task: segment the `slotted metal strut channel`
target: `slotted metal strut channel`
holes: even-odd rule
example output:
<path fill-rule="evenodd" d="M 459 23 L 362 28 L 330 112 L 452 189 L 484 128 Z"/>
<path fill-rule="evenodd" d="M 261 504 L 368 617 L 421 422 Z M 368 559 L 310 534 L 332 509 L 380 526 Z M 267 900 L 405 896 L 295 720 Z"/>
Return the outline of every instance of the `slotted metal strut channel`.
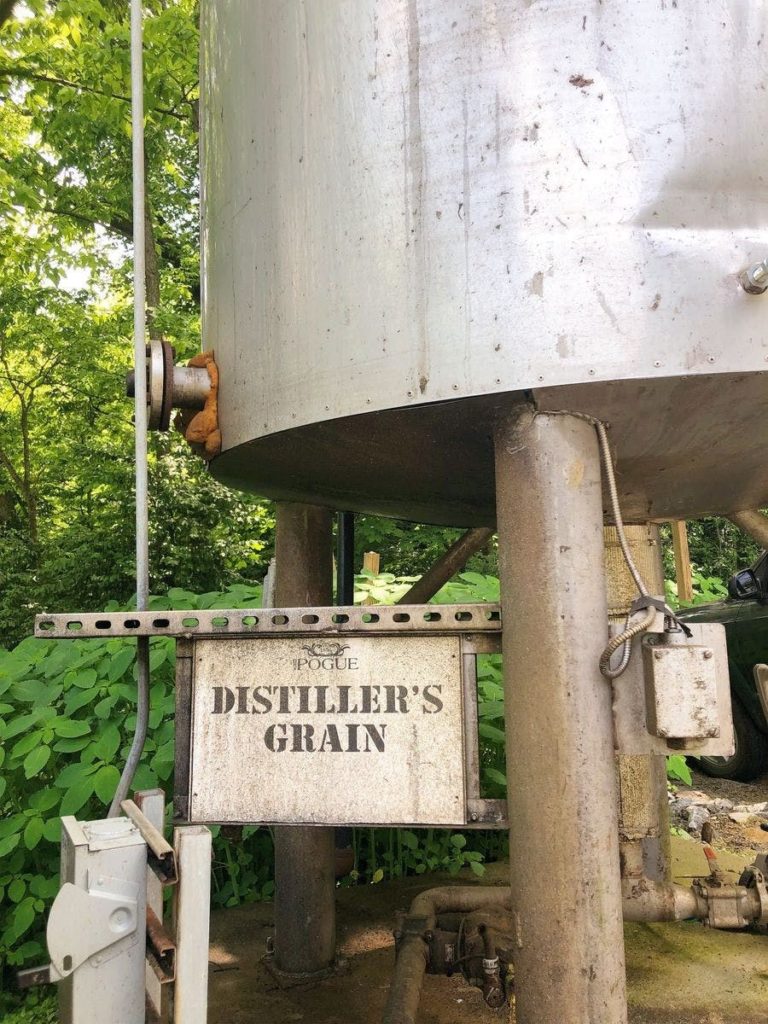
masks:
<path fill-rule="evenodd" d="M 105 636 L 192 636 L 339 633 L 465 632 L 501 633 L 501 608 L 495 604 L 467 604 L 463 605 L 416 605 L 257 609 L 146 611 L 40 614 L 35 619 L 35 636 L 52 639 L 91 638 Z"/>

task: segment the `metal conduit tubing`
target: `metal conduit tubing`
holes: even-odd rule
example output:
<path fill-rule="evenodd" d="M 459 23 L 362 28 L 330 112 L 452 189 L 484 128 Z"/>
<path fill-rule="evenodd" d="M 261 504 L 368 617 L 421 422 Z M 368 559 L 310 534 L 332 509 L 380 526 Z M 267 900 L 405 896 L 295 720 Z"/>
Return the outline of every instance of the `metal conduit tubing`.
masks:
<path fill-rule="evenodd" d="M 410 589 L 397 603 L 408 604 L 420 604 L 428 602 L 456 573 L 463 569 L 469 559 L 483 547 L 492 538 L 494 531 L 490 528 L 473 528 L 468 530 L 450 546 L 421 578 Z"/>
<path fill-rule="evenodd" d="M 428 951 L 426 943 L 420 935 L 410 934 L 403 939 L 398 955 L 382 1020 L 383 1024 L 415 1024 L 423 978 L 426 971 Z M 446 886 L 424 891 L 415 897 L 410 908 L 409 917 L 424 919 L 424 932 L 434 928 L 437 914 L 454 912 L 467 913 L 486 908 L 510 905 L 510 889 L 506 887 Z"/>
<path fill-rule="evenodd" d="M 732 522 L 756 541 L 763 549 L 768 550 L 768 519 L 757 509 L 731 513 L 728 517 Z"/>
<path fill-rule="evenodd" d="M 146 365 L 146 309 L 145 246 L 145 197 L 142 0 L 131 0 L 130 19 L 131 99 L 133 199 L 134 281 L 135 460 L 136 588 L 137 611 L 147 610 L 149 593 L 148 536 L 148 419 Z M 137 707 L 135 732 L 130 751 L 109 810 L 109 817 L 119 816 L 121 802 L 126 798 L 142 754 L 147 731 L 149 712 L 149 637 L 139 637 L 137 641 Z"/>

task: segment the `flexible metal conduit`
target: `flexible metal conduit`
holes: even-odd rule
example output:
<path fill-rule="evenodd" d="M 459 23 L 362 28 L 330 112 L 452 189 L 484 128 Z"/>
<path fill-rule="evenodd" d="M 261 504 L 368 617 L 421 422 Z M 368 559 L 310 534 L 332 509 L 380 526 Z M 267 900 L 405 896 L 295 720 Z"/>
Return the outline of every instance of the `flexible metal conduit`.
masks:
<path fill-rule="evenodd" d="M 133 190 L 134 292 L 135 446 L 136 599 L 139 612 L 147 609 L 149 593 L 148 538 L 148 422 L 146 353 L 145 208 L 144 133 L 142 0 L 131 0 L 131 22 L 130 29 L 132 157 Z M 139 637 L 137 641 L 137 708 L 135 732 L 131 748 L 109 811 L 109 817 L 119 816 L 121 803 L 126 798 L 142 753 L 146 736 L 149 712 L 149 637 Z"/>

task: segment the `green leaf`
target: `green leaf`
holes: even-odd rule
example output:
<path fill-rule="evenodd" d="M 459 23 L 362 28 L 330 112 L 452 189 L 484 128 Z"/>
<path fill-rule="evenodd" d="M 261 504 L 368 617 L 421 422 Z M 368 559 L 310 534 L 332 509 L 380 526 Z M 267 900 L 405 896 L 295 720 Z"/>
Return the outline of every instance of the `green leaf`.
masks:
<path fill-rule="evenodd" d="M 470 867 L 474 874 L 478 876 L 483 876 L 485 873 L 485 865 L 478 861 L 470 861 Z"/>
<path fill-rule="evenodd" d="M 33 730 L 16 742 L 11 751 L 11 758 L 15 760 L 22 758 L 41 742 L 42 732 L 39 730 Z"/>
<path fill-rule="evenodd" d="M 46 821 L 43 828 L 43 835 L 46 841 L 57 844 L 60 842 L 61 824 L 61 819 L 57 816 Z"/>
<path fill-rule="evenodd" d="M 407 848 L 413 850 L 418 847 L 418 838 L 413 832 L 406 830 L 401 830 L 400 837 L 402 845 Z"/>
<path fill-rule="evenodd" d="M 66 738 L 72 738 L 84 736 L 91 732 L 91 726 L 87 721 L 69 719 L 59 717 L 52 723 L 54 730 L 59 737 Z"/>
<path fill-rule="evenodd" d="M 486 778 L 495 783 L 503 787 L 506 787 L 507 783 L 506 775 L 497 769 L 489 766 L 489 767 L 484 768 L 483 772 Z"/>
<path fill-rule="evenodd" d="M 135 648 L 126 644 L 111 658 L 107 672 L 108 679 L 112 682 L 118 681 L 126 672 L 133 663 L 135 659 Z"/>
<path fill-rule="evenodd" d="M 376 884 L 382 881 L 384 877 L 383 869 L 378 868 L 372 876 L 371 880 L 371 884 Z"/>
<path fill-rule="evenodd" d="M 65 792 L 59 811 L 60 816 L 74 815 L 83 807 L 93 794 L 94 790 L 94 779 L 91 775 L 77 782 Z"/>
<path fill-rule="evenodd" d="M 32 850 L 36 848 L 43 835 L 43 822 L 40 817 L 36 816 L 30 819 L 24 831 L 24 843 L 27 849 Z"/>
<path fill-rule="evenodd" d="M 496 727 L 481 721 L 478 727 L 478 732 L 480 736 L 490 740 L 496 744 L 503 746 L 505 738 L 504 732 Z"/>
<path fill-rule="evenodd" d="M 18 834 L 8 836 L 0 841 L 0 858 L 3 858 L 16 849 L 22 837 Z"/>
<path fill-rule="evenodd" d="M 95 669 L 88 668 L 73 672 L 72 681 L 75 686 L 81 689 L 89 689 L 93 687 L 97 680 L 97 674 Z"/>
<path fill-rule="evenodd" d="M 90 742 L 90 736 L 84 736 L 75 738 L 59 740 L 53 747 L 54 751 L 64 753 L 71 753 L 83 750 Z"/>
<path fill-rule="evenodd" d="M 692 775 L 684 755 L 672 755 L 667 758 L 667 774 L 669 778 L 676 779 L 690 786 L 692 783 Z"/>
<path fill-rule="evenodd" d="M 99 695 L 100 691 L 100 687 L 96 686 L 86 690 L 72 690 L 65 701 L 64 708 L 67 715 L 70 716 L 82 708 L 92 703 Z"/>
<path fill-rule="evenodd" d="M 13 915 L 13 929 L 16 939 L 26 932 L 32 924 L 35 918 L 34 900 L 30 897 L 28 897 L 19 904 L 18 904 Z"/>
<path fill-rule="evenodd" d="M 24 773 L 26 778 L 29 779 L 39 774 L 48 762 L 51 754 L 51 749 L 47 746 L 40 746 L 30 752 L 24 760 Z"/>
<path fill-rule="evenodd" d="M 60 799 L 60 794 L 55 789 L 47 788 L 32 794 L 29 799 L 29 806 L 43 814 L 58 804 Z"/>
<path fill-rule="evenodd" d="M 467 842 L 466 837 L 462 834 L 453 834 L 450 839 L 451 845 L 458 849 L 462 849 L 466 846 Z"/>
<path fill-rule="evenodd" d="M 19 903 L 23 898 L 26 892 L 26 885 L 25 881 L 19 878 L 15 878 L 10 884 L 7 891 L 8 896 L 13 903 Z"/>
<path fill-rule="evenodd" d="M 113 765 L 104 765 L 95 775 L 94 787 L 97 797 L 105 804 L 109 804 L 114 796 L 120 779 L 120 771 Z"/>
<path fill-rule="evenodd" d="M 118 728 L 115 724 L 110 723 L 104 729 L 99 736 L 93 748 L 93 752 L 96 757 L 104 761 L 111 761 L 115 755 L 119 748 L 121 740 L 120 732 Z"/>
<path fill-rule="evenodd" d="M 97 766 L 80 762 L 76 762 L 64 768 L 59 774 L 54 783 L 56 787 L 65 789 L 74 785 L 91 775 L 97 770 Z"/>

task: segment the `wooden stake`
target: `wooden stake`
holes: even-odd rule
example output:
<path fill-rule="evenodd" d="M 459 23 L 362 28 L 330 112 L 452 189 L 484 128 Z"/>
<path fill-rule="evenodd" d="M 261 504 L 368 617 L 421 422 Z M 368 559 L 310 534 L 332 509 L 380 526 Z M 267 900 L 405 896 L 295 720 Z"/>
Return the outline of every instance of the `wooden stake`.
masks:
<path fill-rule="evenodd" d="M 682 520 L 671 521 L 672 535 L 678 595 L 679 601 L 691 601 L 693 597 L 691 564 L 690 560 L 686 521 Z"/>
<path fill-rule="evenodd" d="M 363 571 L 368 571 L 375 575 L 378 575 L 380 571 L 380 554 L 374 551 L 364 552 L 363 563 Z"/>

